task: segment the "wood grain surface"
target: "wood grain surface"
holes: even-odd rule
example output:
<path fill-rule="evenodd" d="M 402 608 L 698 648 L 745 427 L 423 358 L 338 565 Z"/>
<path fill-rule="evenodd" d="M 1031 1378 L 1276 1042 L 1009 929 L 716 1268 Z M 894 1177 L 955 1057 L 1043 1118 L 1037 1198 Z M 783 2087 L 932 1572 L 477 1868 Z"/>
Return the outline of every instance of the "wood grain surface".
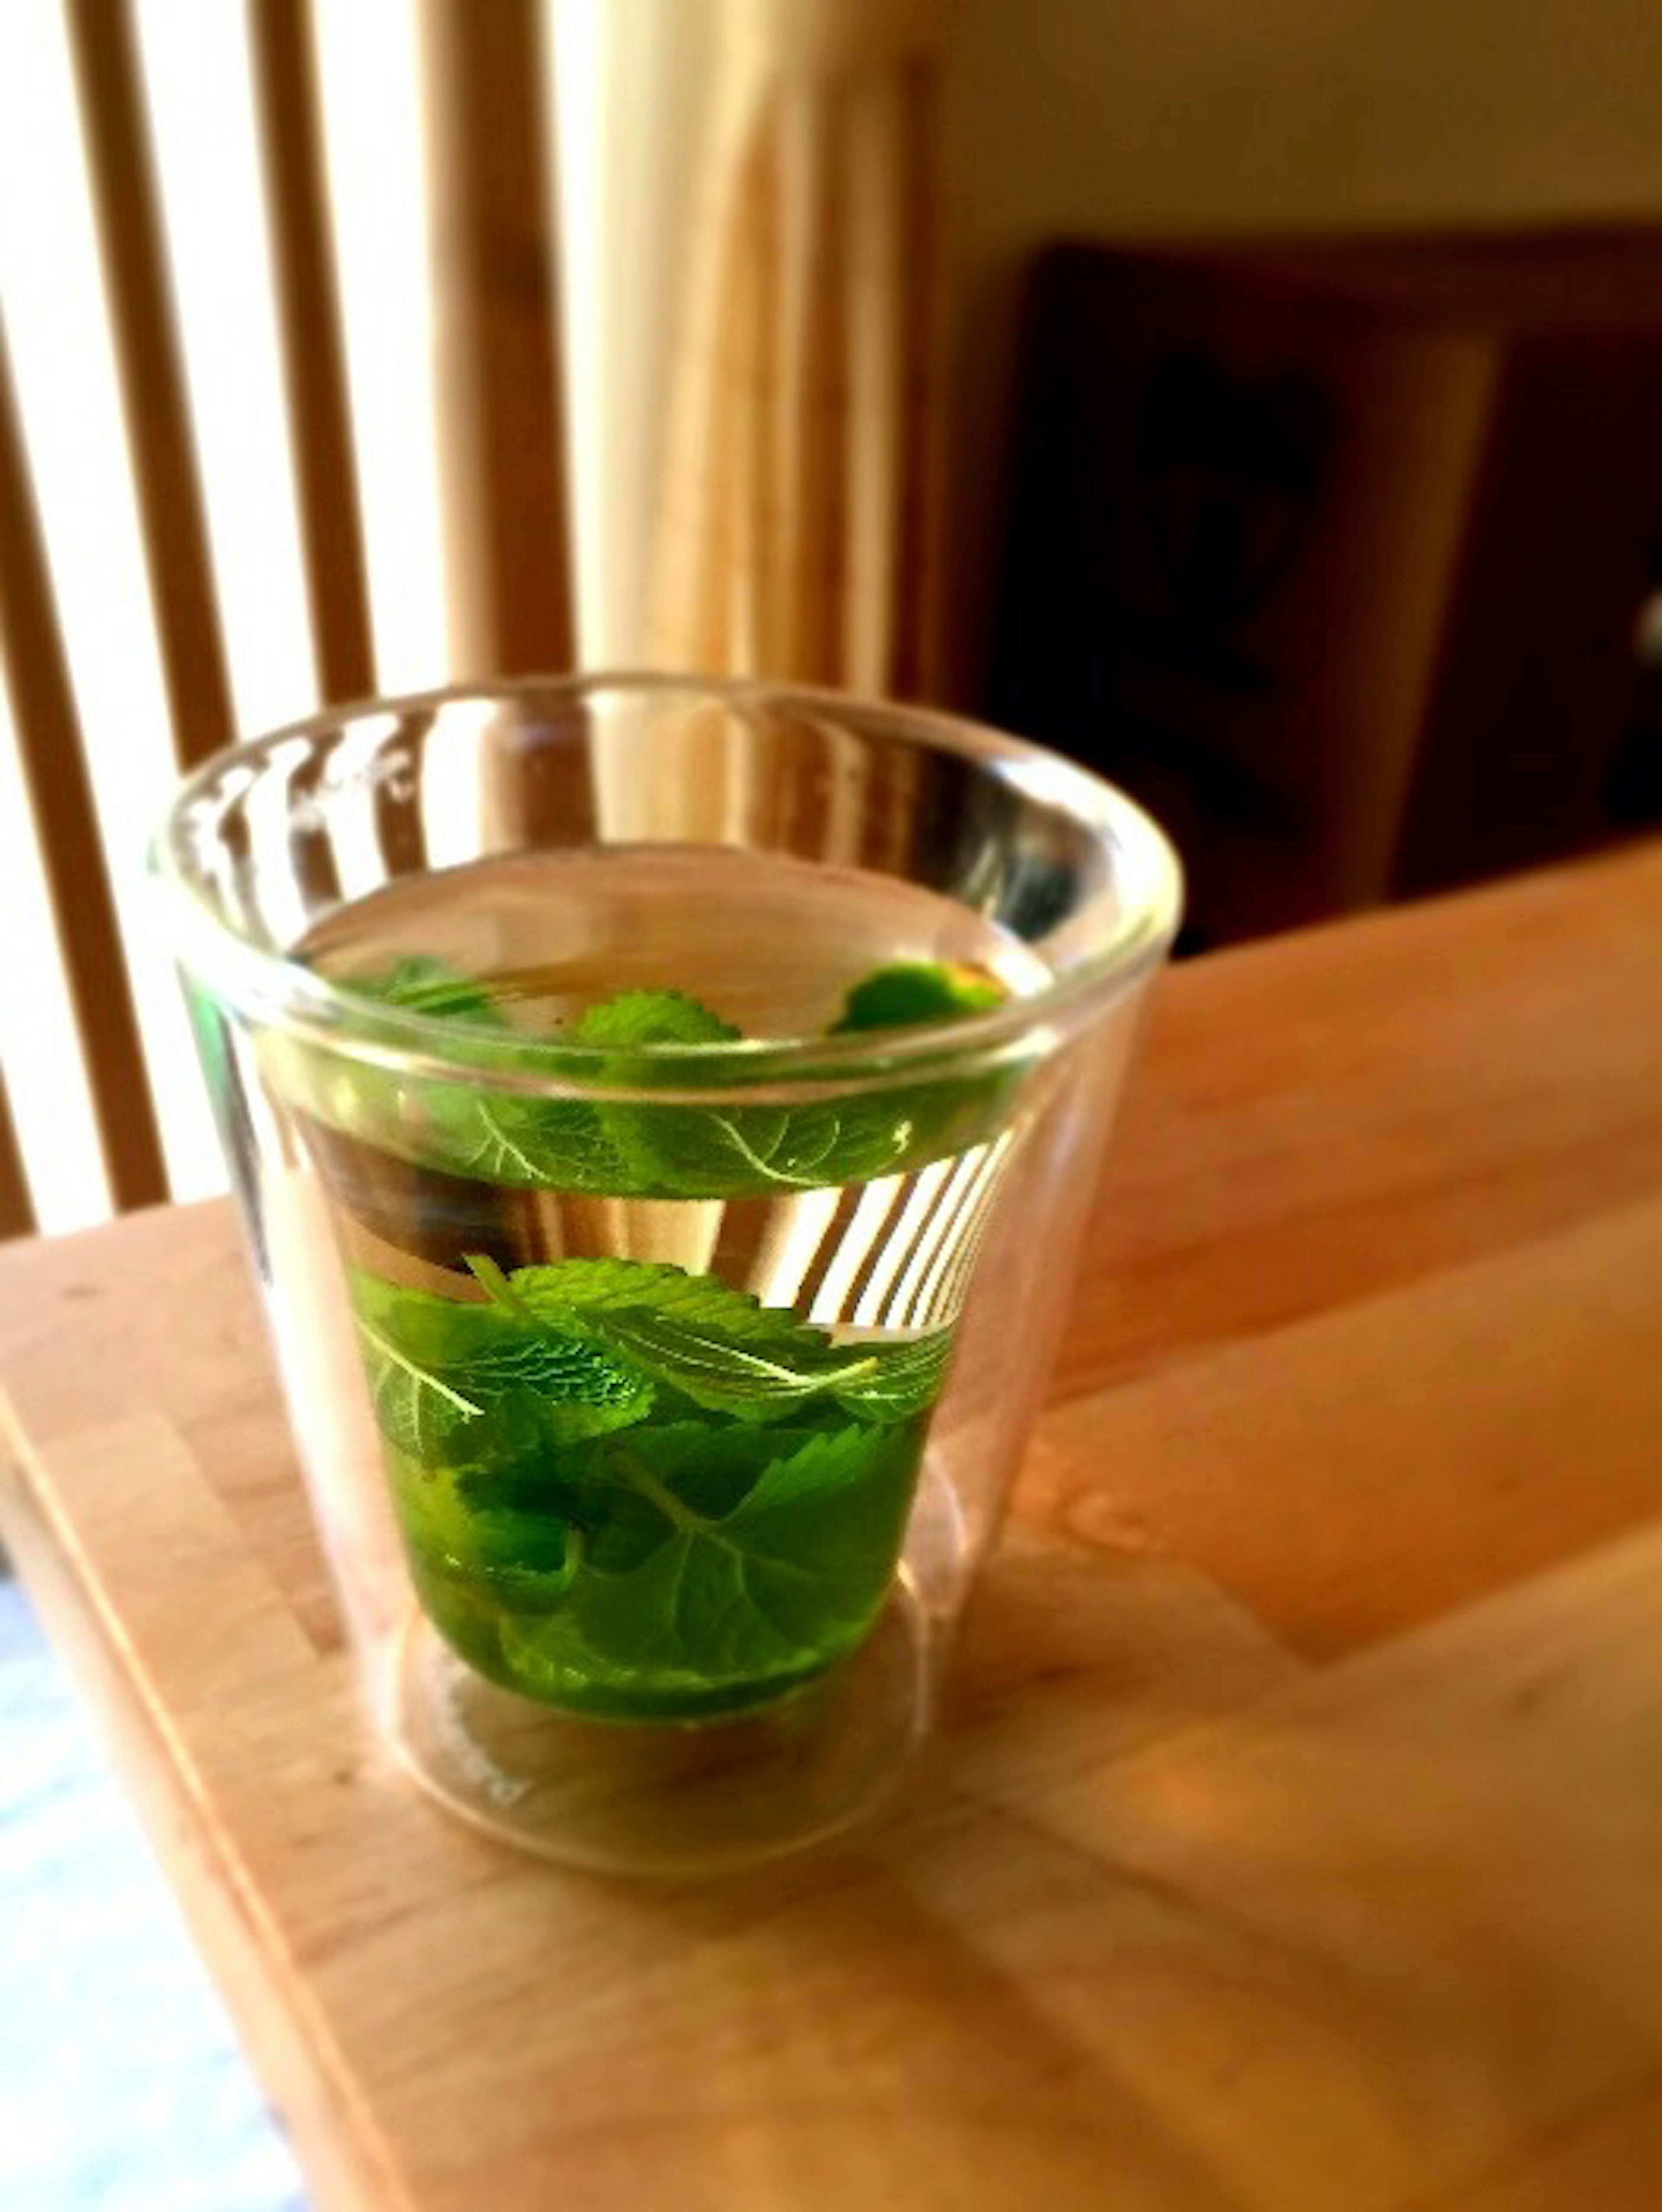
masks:
<path fill-rule="evenodd" d="M 1049 2212 L 1641 2212 L 1662 2200 L 1662 849 L 1654 848 L 1217 957 L 1167 978 L 1131 1085 L 1054 1398 L 967 1626 L 949 1728 L 903 1807 L 858 1841 L 764 1875 L 694 1886 L 604 1881 L 519 1858 L 454 1823 L 385 1771 L 362 1733 L 326 1580 L 305 1516 L 236 1226 L 225 1206 L 154 1212 L 0 1261 L 0 1356 L 11 1449 L 0 1499 L 7 1539 L 111 1737 L 325 2207 L 771 2212 L 1047 2207 Z"/>

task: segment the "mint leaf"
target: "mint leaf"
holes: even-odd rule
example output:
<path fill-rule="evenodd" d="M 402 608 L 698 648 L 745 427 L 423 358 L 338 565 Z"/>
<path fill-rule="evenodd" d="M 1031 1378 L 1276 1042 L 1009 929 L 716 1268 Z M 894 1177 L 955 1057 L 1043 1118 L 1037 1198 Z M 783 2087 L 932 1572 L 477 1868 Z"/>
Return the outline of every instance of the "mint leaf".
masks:
<path fill-rule="evenodd" d="M 415 1134 L 401 1139 L 417 1164 L 506 1187 L 561 1189 L 576 1194 L 616 1189 L 626 1170 L 604 1132 L 597 1109 L 577 1100 L 546 1100 L 494 1090 L 479 1085 L 422 1085 L 414 1099 L 420 1116 Z"/>
<path fill-rule="evenodd" d="M 635 988 L 622 992 L 588 1009 L 577 1024 L 576 1036 L 582 1043 L 622 1050 L 640 1049 L 663 1043 L 698 1044 L 741 1040 L 743 1032 L 688 994 L 674 989 Z"/>
<path fill-rule="evenodd" d="M 888 1423 L 905 1421 L 929 1409 L 941 1392 L 954 1350 L 954 1331 L 943 1328 L 906 1344 L 873 1344 L 865 1348 L 876 1355 L 876 1364 L 869 1375 L 848 1374 L 840 1382 L 835 1394 L 840 1403 L 870 1420 Z"/>
<path fill-rule="evenodd" d="M 809 1566 L 814 1591 L 796 1590 L 786 1609 L 798 1635 L 816 1638 L 826 1633 L 825 1616 L 866 1617 L 883 1596 L 903 1535 L 922 1439 L 921 1430 L 911 1427 L 880 1431 L 851 1430 L 813 1438 L 793 1455 L 775 1460 L 736 1510 L 721 1524 L 721 1535 L 752 1561 L 781 1568 Z"/>
<path fill-rule="evenodd" d="M 824 1332 L 802 1321 L 790 1307 L 766 1307 L 752 1294 L 673 1264 L 610 1258 L 580 1258 L 522 1267 L 504 1277 L 487 1262 L 470 1263 L 498 1302 L 558 1325 L 579 1315 L 586 1318 L 634 1313 L 708 1328 L 731 1343 L 754 1343 L 812 1355 L 830 1343 Z"/>
<path fill-rule="evenodd" d="M 510 1187 L 552 1188 L 579 1193 L 646 1194 L 664 1181 L 651 1133 L 658 1115 L 684 1121 L 687 1109 L 658 1109 L 535 1097 L 488 1089 L 481 1085 L 422 1085 L 418 1102 L 435 1164 L 448 1170 Z M 735 1040 L 741 1033 L 689 996 L 675 990 L 628 990 L 589 1009 L 576 1027 L 578 1042 L 629 1051 L 665 1042 L 692 1043 Z"/>
<path fill-rule="evenodd" d="M 820 1188 L 899 1171 L 912 1151 L 915 1126 L 904 1097 L 876 1097 L 787 1108 L 739 1104 L 722 1108 L 643 1103 L 604 1109 L 605 1133 L 640 1188 L 654 1195 L 688 1197 L 769 1196 Z"/>
<path fill-rule="evenodd" d="M 609 1431 L 643 1418 L 651 1407 L 653 1387 L 640 1369 L 611 1359 L 589 1342 L 546 1328 L 530 1332 L 494 1307 L 467 1304 L 397 1286 L 362 1271 L 354 1271 L 349 1281 L 373 1408 L 383 1434 L 394 1448 L 428 1468 L 464 1467 L 513 1459 L 543 1444 L 566 1443 Z"/>
<path fill-rule="evenodd" d="M 547 1066 L 555 1040 L 517 1036 L 485 988 L 424 957 L 413 957 L 381 975 L 343 983 L 367 999 L 458 1019 L 481 1033 L 488 1049 L 476 1078 L 436 1082 L 366 1065 L 344 1052 L 276 1040 L 270 1047 L 275 1078 L 321 1124 L 424 1169 L 499 1187 L 642 1198 L 715 1199 L 787 1194 L 908 1171 L 986 1139 L 1004 1122 L 1019 1073 L 1009 1071 L 870 1090 L 794 1106 L 683 1104 L 639 1097 L 624 1102 L 542 1097 L 493 1085 L 490 1069 Z M 681 991 L 631 989 L 589 1008 L 577 1025 L 577 1041 L 617 1054 L 600 1072 L 619 1087 L 638 1087 L 645 1079 L 639 1054 L 658 1044 L 734 1042 L 741 1033 L 713 1011 Z M 895 963 L 853 987 L 840 1029 L 864 1028 L 971 1008 L 977 994 L 1002 989 L 964 972 L 928 963 Z M 331 1179 L 349 1206 L 353 1179 L 343 1164 Z"/>
<path fill-rule="evenodd" d="M 879 1363 L 870 1354 L 846 1354 L 831 1348 L 818 1355 L 788 1355 L 783 1346 L 769 1349 L 754 1341 L 737 1342 L 716 1330 L 644 1314 L 613 1316 L 600 1326 L 600 1339 L 655 1379 L 668 1383 L 696 1405 L 741 1421 L 766 1421 L 786 1415 L 813 1400 L 834 1397 L 845 1383 L 873 1376 Z"/>
<path fill-rule="evenodd" d="M 573 1525 L 543 1505 L 532 1512 L 494 1506 L 476 1507 L 463 1499 L 464 1480 L 435 1472 L 395 1449 L 388 1454 L 394 1500 L 416 1577 L 426 1601 L 475 1662 L 489 1669 L 500 1649 L 496 1632 L 500 1607 L 546 1615 L 561 1604 L 582 1560 L 582 1537 Z"/>
<path fill-rule="evenodd" d="M 774 1460 L 810 1442 L 816 1431 L 796 1428 L 768 1430 L 693 1419 L 653 1424 L 640 1431 L 636 1462 L 645 1465 L 680 1504 L 704 1519 L 720 1520 L 741 1503 Z M 667 1535 L 670 1530 L 654 1492 L 618 1480 L 618 1462 L 602 1440 L 585 1449 L 581 1500 L 578 1509 L 593 1531 L 591 1556 L 595 1567 L 607 1572 L 625 1571 Z"/>
<path fill-rule="evenodd" d="M 602 1105 L 596 1116 L 599 1134 L 625 1172 L 634 1194 L 692 1198 L 768 1195 L 874 1179 L 940 1157 L 940 1139 L 973 1103 L 977 1125 L 1008 1088 L 1006 1078 L 969 1084 L 923 1085 L 786 1108 L 735 1103 L 731 1107 L 656 1104 L 648 1100 Z M 580 1042 L 610 1046 L 621 1054 L 612 1078 L 622 1085 L 639 1079 L 627 1055 L 657 1044 L 716 1042 L 739 1039 L 741 1032 L 701 1002 L 677 990 L 628 990 L 588 1010 L 577 1027 Z M 867 1028 L 975 1011 L 1005 997 L 1004 987 L 966 969 L 913 962 L 880 969 L 852 990 L 840 1029 Z"/>
<path fill-rule="evenodd" d="M 490 1088 L 484 1078 L 474 1084 L 403 1083 L 367 1070 L 365 1080 L 393 1085 L 390 1103 L 397 1109 L 395 1151 L 409 1147 L 419 1164 L 509 1187 L 585 1188 L 612 1173 L 617 1164 L 601 1132 L 595 1109 L 579 1101 L 545 1100 Z M 510 1026 L 488 988 L 424 955 L 401 961 L 390 975 L 370 981 L 354 980 L 347 987 L 385 1002 L 510 1035 Z"/>
<path fill-rule="evenodd" d="M 1022 1072 L 1003 1067 L 984 1074 L 901 1085 L 791 1108 L 748 1104 L 718 1107 L 642 1103 L 601 1109 L 602 1133 L 616 1164 L 598 1170 L 604 1182 L 575 1186 L 641 1197 L 696 1199 L 773 1197 L 909 1172 L 986 1141 L 1004 1127 Z"/>
<path fill-rule="evenodd" d="M 504 1031 L 508 1026 L 494 997 L 482 984 L 460 975 L 432 956 L 416 955 L 403 958 L 385 975 L 367 977 L 331 976 L 337 987 L 377 1001 L 422 1013 Z"/>
<path fill-rule="evenodd" d="M 908 961 L 890 963 L 874 971 L 849 989 L 840 1018 L 833 1025 L 832 1035 L 958 1018 L 996 1008 L 1009 998 L 1008 988 L 995 977 L 963 963 Z"/>
<path fill-rule="evenodd" d="M 820 1170 L 829 1147 L 829 1134 L 818 1127 L 793 1133 L 794 1115 L 784 1109 L 735 1106 L 731 1110 L 646 1102 L 604 1104 L 598 1110 L 599 1128 L 639 1191 L 665 1195 L 727 1195 L 757 1187 L 816 1188 L 828 1180 Z M 579 1042 L 615 1048 L 621 1060 L 607 1073 L 625 1086 L 640 1077 L 627 1055 L 663 1043 L 698 1044 L 738 1041 L 743 1032 L 691 996 L 676 990 L 629 990 L 589 1009 L 577 1025 Z"/>
<path fill-rule="evenodd" d="M 360 1322 L 361 1348 L 377 1425 L 392 1446 L 425 1466 L 441 1467 L 455 1457 L 468 1458 L 473 1448 L 464 1433 L 469 1425 L 486 1419 L 486 1401 L 463 1390 L 440 1369 L 425 1367 L 398 1351 L 372 1326 Z"/>
<path fill-rule="evenodd" d="M 816 1401 L 829 1401 L 871 1421 L 900 1421 L 928 1407 L 939 1389 L 950 1354 L 949 1331 L 899 1346 L 875 1342 L 843 1346 L 786 1308 L 766 1308 L 747 1293 L 671 1266 L 610 1260 L 570 1260 L 501 1275 L 487 1262 L 472 1263 L 494 1298 L 528 1322 L 595 1342 L 610 1355 L 703 1408 L 745 1422 L 777 1421 Z"/>
<path fill-rule="evenodd" d="M 876 1094 L 789 1108 L 737 1103 L 729 1108 L 652 1103 L 646 1100 L 600 1107 L 597 1118 L 603 1135 L 642 1194 L 696 1197 L 770 1194 L 869 1179 L 895 1170 L 907 1154 L 917 1125 L 905 1099 Z M 613 1047 L 622 1055 L 657 1044 L 732 1042 L 743 1032 L 685 993 L 665 989 L 627 991 L 588 1010 L 578 1025 L 579 1041 Z M 614 1073 L 626 1085 L 633 1073 L 625 1056 Z"/>
<path fill-rule="evenodd" d="M 434 1081 L 378 1067 L 325 1047 L 279 1042 L 274 1048 L 283 1086 L 323 1124 L 422 1168 L 504 1187 L 616 1192 L 627 1172 L 606 1140 L 595 1109 L 580 1100 L 545 1099 L 493 1086 L 486 1064 L 474 1080 Z M 403 959 L 383 975 L 331 978 L 342 989 L 372 1001 L 462 1022 L 488 1038 L 493 1063 L 512 1068 L 539 1053 L 544 1041 L 517 1036 L 487 987 L 422 954 Z"/>
<path fill-rule="evenodd" d="M 919 1439 L 906 1431 L 852 1430 L 812 1436 L 792 1452 L 771 1459 L 743 1501 L 721 1516 L 700 1512 L 676 1490 L 678 1448 L 665 1449 L 669 1431 L 610 1440 L 601 1454 L 617 1480 L 657 1509 L 664 1526 L 663 1541 L 625 1573 L 585 1572 L 573 1585 L 572 1612 L 589 1650 L 610 1666 L 688 1670 L 707 1685 L 816 1671 L 858 1636 L 885 1595 L 909 1502 Z"/>

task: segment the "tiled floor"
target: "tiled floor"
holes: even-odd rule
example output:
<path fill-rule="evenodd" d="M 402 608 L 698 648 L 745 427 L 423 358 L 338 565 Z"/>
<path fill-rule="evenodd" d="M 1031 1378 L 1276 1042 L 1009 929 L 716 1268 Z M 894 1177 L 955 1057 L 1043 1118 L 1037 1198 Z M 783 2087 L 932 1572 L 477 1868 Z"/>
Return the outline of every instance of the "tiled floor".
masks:
<path fill-rule="evenodd" d="M 306 2198 L 292 2157 L 268 2111 L 132 1815 L 21 1594 L 0 1564 L 0 2212 L 305 2212 Z"/>

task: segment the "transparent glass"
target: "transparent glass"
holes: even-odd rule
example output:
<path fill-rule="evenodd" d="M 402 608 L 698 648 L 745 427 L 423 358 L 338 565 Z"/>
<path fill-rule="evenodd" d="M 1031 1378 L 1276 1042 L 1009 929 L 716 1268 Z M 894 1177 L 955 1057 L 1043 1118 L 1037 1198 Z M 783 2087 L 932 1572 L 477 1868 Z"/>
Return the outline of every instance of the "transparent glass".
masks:
<path fill-rule="evenodd" d="M 952 1629 L 1019 1463 L 1066 1303 L 1095 1165 L 1139 999 L 1176 927 L 1179 873 L 1160 831 L 1111 787 L 1016 739 L 946 718 L 808 692 L 659 678 L 516 683 L 363 706 L 286 730 L 212 760 L 182 790 L 154 856 L 212 1097 L 269 1305 L 294 1438 L 378 1731 L 410 1773 L 454 1810 L 535 1850 L 599 1866 L 687 1869 L 780 1851 L 845 1826 L 883 1796 L 929 1727 Z"/>

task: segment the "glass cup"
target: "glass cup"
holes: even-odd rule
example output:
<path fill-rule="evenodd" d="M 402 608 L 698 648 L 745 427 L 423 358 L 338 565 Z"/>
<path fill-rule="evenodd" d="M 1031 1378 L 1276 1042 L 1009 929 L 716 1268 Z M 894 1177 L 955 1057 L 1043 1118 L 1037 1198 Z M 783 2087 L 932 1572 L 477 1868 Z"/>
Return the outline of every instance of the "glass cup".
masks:
<path fill-rule="evenodd" d="M 846 1826 L 885 1794 L 928 1729 L 953 1628 L 1021 1459 L 1066 1304 L 1094 1175 L 1139 1001 L 1175 930 L 1180 874 L 1162 833 L 1123 796 L 1077 766 L 966 721 L 804 690 L 672 678 L 599 677 L 497 684 L 327 714 L 210 760 L 183 788 L 154 859 L 221 1134 L 267 1299 L 295 1443 L 376 1729 L 411 1775 L 458 1814 L 545 1855 L 604 1867 L 689 1870 L 785 1850 Z"/>

